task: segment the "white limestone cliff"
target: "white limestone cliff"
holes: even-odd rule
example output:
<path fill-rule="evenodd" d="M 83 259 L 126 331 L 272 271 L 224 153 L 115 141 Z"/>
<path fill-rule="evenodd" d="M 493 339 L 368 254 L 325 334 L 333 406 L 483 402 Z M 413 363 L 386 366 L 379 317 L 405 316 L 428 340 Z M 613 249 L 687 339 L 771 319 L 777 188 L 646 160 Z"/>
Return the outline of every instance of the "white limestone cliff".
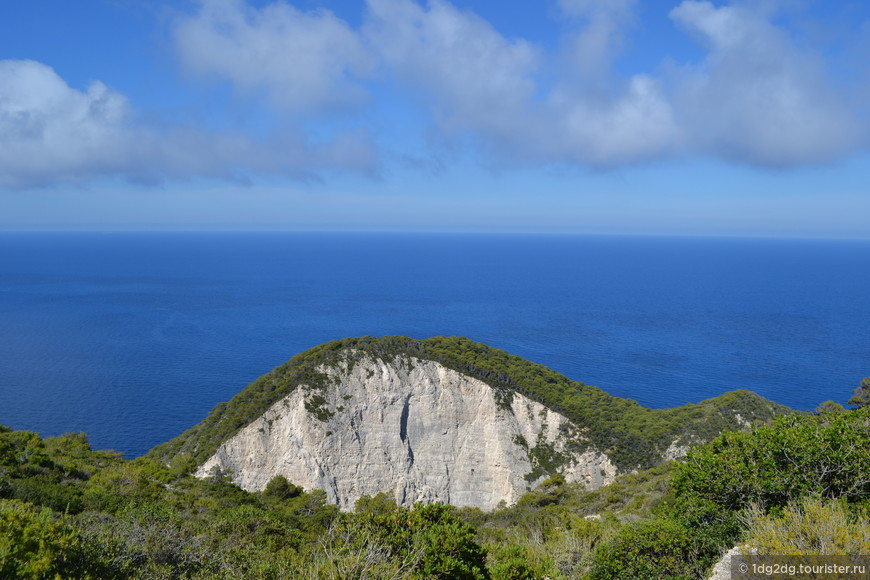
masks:
<path fill-rule="evenodd" d="M 582 430 L 562 415 L 517 393 L 500 404 L 499 393 L 484 382 L 431 362 L 402 356 L 389 363 L 363 355 L 353 365 L 318 369 L 329 376 L 332 384 L 323 390 L 300 386 L 223 444 L 198 470 L 197 475 L 204 478 L 216 469 L 230 474 L 237 485 L 249 491 L 261 490 L 277 474 L 306 489 L 325 489 L 329 501 L 349 511 L 360 496 L 388 492 L 402 505 L 409 506 L 416 502 L 441 502 L 490 510 L 503 501 L 510 505 L 547 476 L 533 470 L 540 457 L 554 458 L 567 482 L 583 481 L 592 490 L 613 481 L 617 469 L 606 456 L 587 443 L 579 450 L 576 442 L 583 442 Z"/>

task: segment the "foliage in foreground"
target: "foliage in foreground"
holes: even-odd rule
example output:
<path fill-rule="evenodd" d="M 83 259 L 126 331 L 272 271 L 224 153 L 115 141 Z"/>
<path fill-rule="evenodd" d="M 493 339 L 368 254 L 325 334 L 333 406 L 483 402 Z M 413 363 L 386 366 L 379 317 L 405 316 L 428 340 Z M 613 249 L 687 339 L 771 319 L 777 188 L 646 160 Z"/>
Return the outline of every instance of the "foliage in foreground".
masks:
<path fill-rule="evenodd" d="M 83 549 L 80 538 L 75 529 L 55 517 L 50 508 L 39 508 L 31 504 L 15 500 L 0 500 L 0 578 L 48 578 L 73 576 L 79 571 L 83 557 Z"/>
<path fill-rule="evenodd" d="M 501 571 L 509 564 L 525 570 L 530 565 L 514 552 L 492 558 L 478 542 L 476 531 L 452 506 L 432 505 L 404 509 L 385 497 L 364 499 L 356 513 L 343 514 L 327 503 L 324 491 L 307 492 L 278 476 L 260 493 L 249 493 L 222 479 L 198 480 L 185 472 L 191 462 L 180 460 L 168 467 L 145 457 L 130 461 L 111 453 L 92 451 L 81 433 L 43 439 L 36 434 L 0 428 L 0 578 L 304 578 L 308 580 L 323 578 L 449 578 L 479 580 L 490 579 L 489 561 Z M 521 578 L 507 574 L 498 578 Z"/>
<path fill-rule="evenodd" d="M 792 502 L 779 513 L 764 513 L 759 510 L 749 510 L 749 537 L 746 546 L 761 555 L 778 555 L 782 554 L 799 555 L 870 555 L 870 514 L 865 510 L 851 508 L 842 500 L 826 500 L 816 496 L 808 496 L 800 500 Z"/>
<path fill-rule="evenodd" d="M 260 493 L 248 493 L 220 478 L 200 480 L 187 474 L 196 461 L 180 455 L 168 466 L 146 457 L 128 461 L 111 452 L 92 451 L 82 433 L 50 438 L 0 427 L 0 578 L 288 578 L 499 579 L 512 580 L 588 578 L 595 579 L 704 578 L 723 550 L 741 542 L 769 554 L 866 554 L 870 547 L 870 405 L 849 411 L 833 409 L 819 414 L 782 417 L 744 433 L 726 433 L 710 443 L 692 449 L 685 461 L 623 476 L 613 485 L 590 492 L 555 475 L 514 505 L 490 512 L 436 505 L 401 508 L 385 495 L 361 498 L 355 513 L 339 513 L 321 490 L 307 492 L 278 476 Z"/>
<path fill-rule="evenodd" d="M 323 491 L 306 492 L 280 476 L 273 479 L 262 493 L 248 493 L 221 479 L 199 480 L 186 473 L 192 463 L 182 458 L 167 467 L 146 457 L 128 461 L 112 453 L 91 451 L 83 434 L 42 439 L 37 434 L 5 430 L 0 433 L 0 490 L 0 524 L 26 532 L 28 539 L 9 534 L 9 544 L 0 549 L 0 577 L 127 578 L 390 578 L 400 579 L 447 578 L 526 580 L 549 577 L 555 580 L 580 577 L 589 567 L 595 550 L 609 539 L 622 525 L 613 513 L 629 519 L 641 518 L 668 488 L 669 466 L 620 478 L 613 486 L 591 492 L 556 476 L 512 506 L 491 513 L 439 505 L 402 508 L 385 495 L 361 498 L 355 513 L 343 514 L 327 503 Z"/>
<path fill-rule="evenodd" d="M 750 433 L 733 432 L 725 433 L 707 445 L 692 449 L 683 463 L 678 467 L 673 486 L 677 493 L 704 498 L 730 510 L 738 510 L 757 503 L 764 509 L 784 506 L 791 501 L 812 494 L 830 498 L 846 498 L 853 501 L 870 496 L 870 408 L 863 408 L 855 411 L 828 413 L 817 415 L 792 415 L 778 418 L 772 424 L 760 426 Z"/>
<path fill-rule="evenodd" d="M 653 519 L 622 528 L 612 541 L 596 553 L 591 578 L 703 578 L 722 552 L 743 540 L 769 554 L 830 554 L 845 550 L 867 551 L 868 512 L 870 503 L 870 407 L 864 406 L 856 410 L 781 417 L 750 432 L 726 433 L 706 445 L 693 448 L 684 462 L 676 464 L 671 494 L 653 509 Z"/>

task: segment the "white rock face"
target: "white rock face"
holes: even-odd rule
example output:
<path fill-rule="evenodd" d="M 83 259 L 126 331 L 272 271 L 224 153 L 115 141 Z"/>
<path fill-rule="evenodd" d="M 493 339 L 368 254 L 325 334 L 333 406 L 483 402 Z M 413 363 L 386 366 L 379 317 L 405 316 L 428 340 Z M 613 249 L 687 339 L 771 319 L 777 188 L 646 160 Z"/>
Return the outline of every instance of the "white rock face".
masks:
<path fill-rule="evenodd" d="M 306 489 L 325 489 L 329 500 L 344 510 L 351 510 L 359 497 L 384 492 L 392 494 L 400 505 L 409 506 L 416 502 L 440 502 L 492 510 L 502 501 L 511 504 L 547 477 L 542 475 L 530 482 L 524 477 L 535 469 L 528 448 L 548 449 L 562 459 L 560 471 L 568 482 L 582 481 L 592 490 L 614 480 L 617 469 L 606 456 L 589 446 L 583 451 L 571 451 L 568 442 L 582 440 L 582 431 L 565 417 L 516 393 L 508 409 L 498 404 L 496 391 L 481 381 L 461 374 L 432 361 L 398 357 L 391 365 L 365 356 L 351 368 L 319 369 L 330 376 L 334 384 L 322 391 L 301 386 L 268 409 L 266 413 L 224 443 L 198 470 L 197 475 L 204 478 L 215 468 L 230 472 L 236 484 L 249 491 L 261 490 L 277 474 Z M 307 409 L 319 396 L 326 400 L 319 407 L 332 413 L 324 422 Z"/>
<path fill-rule="evenodd" d="M 667 460 L 683 459 L 687 455 L 690 445 L 688 444 L 679 444 L 680 440 L 678 439 L 673 441 L 663 454 L 663 458 Z"/>

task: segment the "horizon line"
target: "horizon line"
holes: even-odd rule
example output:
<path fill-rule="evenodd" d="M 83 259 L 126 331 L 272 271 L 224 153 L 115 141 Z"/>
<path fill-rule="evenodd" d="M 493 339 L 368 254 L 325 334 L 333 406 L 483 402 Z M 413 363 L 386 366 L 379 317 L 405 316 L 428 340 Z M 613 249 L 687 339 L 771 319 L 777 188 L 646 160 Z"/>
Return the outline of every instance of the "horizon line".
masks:
<path fill-rule="evenodd" d="M 0 229 L 0 234 L 128 234 L 246 234 L 340 234 L 405 235 L 425 235 L 448 236 L 452 235 L 491 236 L 570 237 L 681 238 L 730 239 L 804 240 L 823 241 L 848 241 L 865 242 L 870 241 L 870 235 L 864 237 L 852 235 L 841 236 L 829 235 L 798 234 L 729 233 L 717 232 L 713 233 L 695 232 L 566 231 L 526 230 L 501 230 L 397 229 L 271 228 L 110 228 L 20 228 Z"/>

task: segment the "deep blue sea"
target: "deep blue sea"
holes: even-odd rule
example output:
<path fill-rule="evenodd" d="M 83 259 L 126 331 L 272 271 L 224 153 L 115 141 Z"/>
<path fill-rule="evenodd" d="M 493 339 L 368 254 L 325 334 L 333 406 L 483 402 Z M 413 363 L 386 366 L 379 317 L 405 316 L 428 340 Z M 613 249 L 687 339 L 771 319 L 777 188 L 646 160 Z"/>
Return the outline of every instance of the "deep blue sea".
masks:
<path fill-rule="evenodd" d="M 657 408 L 696 402 L 735 388 L 748 388 L 780 403 L 807 410 L 830 398 L 844 403 L 862 377 L 870 375 L 870 242 L 632 237 L 291 233 L 0 233 L 0 423 L 49 435 L 85 430 L 95 448 L 112 448 L 134 457 L 184 431 L 255 378 L 302 351 L 323 342 L 349 336 L 399 334 L 420 338 L 438 335 L 462 335 L 544 364 L 570 377 Z"/>

